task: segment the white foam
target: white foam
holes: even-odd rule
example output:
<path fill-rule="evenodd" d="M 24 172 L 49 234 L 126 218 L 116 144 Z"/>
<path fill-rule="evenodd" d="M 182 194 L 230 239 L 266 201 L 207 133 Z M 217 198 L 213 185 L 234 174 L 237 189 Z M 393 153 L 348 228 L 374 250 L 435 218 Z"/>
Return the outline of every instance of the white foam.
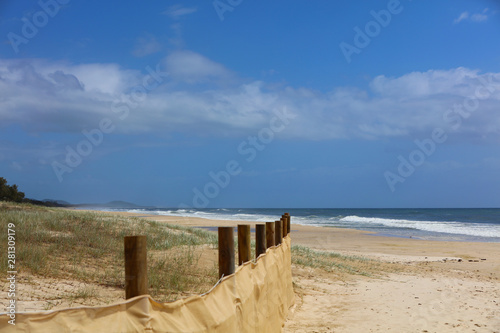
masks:
<path fill-rule="evenodd" d="M 358 229 L 365 229 L 376 230 L 378 228 L 393 228 L 460 235 L 490 238 L 500 238 L 500 225 L 484 223 L 477 223 L 433 221 L 382 218 L 372 217 L 361 217 L 356 215 L 344 216 L 332 216 L 311 215 L 307 216 L 292 216 L 292 223 L 297 224 L 316 226 L 334 226 Z M 190 217 L 195 217 L 209 219 L 260 222 L 273 222 L 281 217 L 277 215 L 253 214 L 238 210 L 218 209 L 210 211 L 202 211 L 194 209 L 176 209 L 166 210 L 160 209 L 156 210 L 142 209 L 108 209 L 114 211 L 126 211 L 134 213 L 171 216 Z"/>
<path fill-rule="evenodd" d="M 343 223 L 356 224 L 381 225 L 391 227 L 414 229 L 433 232 L 455 234 L 484 237 L 500 237 L 500 226 L 488 224 L 473 223 L 455 222 L 420 221 L 416 221 L 401 219 L 392 219 L 365 217 L 361 217 L 353 215 L 342 218 L 338 221 Z"/>
<path fill-rule="evenodd" d="M 154 210 L 136 209 L 126 210 L 132 213 L 148 214 L 155 215 L 169 216 L 192 217 L 202 218 L 206 219 L 223 220 L 249 221 L 256 222 L 270 222 L 280 218 L 277 216 L 266 215 L 260 214 L 249 214 L 241 213 L 233 214 L 223 213 L 230 211 L 226 209 L 216 210 L 220 212 L 212 212 L 192 210 L 181 209 L 175 210 Z"/>

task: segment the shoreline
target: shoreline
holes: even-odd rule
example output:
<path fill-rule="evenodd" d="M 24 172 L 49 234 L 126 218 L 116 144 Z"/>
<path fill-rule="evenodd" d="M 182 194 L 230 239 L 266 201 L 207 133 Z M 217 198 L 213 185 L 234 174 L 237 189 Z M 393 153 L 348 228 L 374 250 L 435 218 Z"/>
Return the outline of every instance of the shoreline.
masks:
<path fill-rule="evenodd" d="M 403 235 L 392 233 L 389 231 L 372 231 L 363 229 L 359 229 L 347 227 L 342 227 L 330 225 L 306 224 L 294 223 L 292 217 L 292 225 L 316 228 L 329 228 L 341 230 L 356 230 L 373 236 L 382 237 L 412 239 L 424 241 L 447 242 L 479 243 L 487 243 L 500 244 L 498 241 L 489 241 L 487 237 L 476 237 L 481 239 L 465 239 L 452 239 L 454 234 L 456 237 L 474 237 L 461 234 L 442 233 L 450 236 L 447 238 L 442 239 L 435 237 L 423 238 L 419 236 L 411 235 Z M 228 221 L 241 224 L 250 224 L 252 225 L 265 222 L 261 221 L 243 220 L 220 219 L 204 217 L 175 215 L 169 215 L 149 214 L 145 212 L 138 213 L 125 211 L 111 211 L 105 210 L 83 209 L 85 210 L 109 213 L 130 214 L 130 216 L 145 218 L 152 218 L 157 217 L 161 220 L 166 219 L 172 219 L 177 222 L 179 219 L 186 220 L 196 220 L 221 221 Z M 191 221 L 188 224 L 194 226 Z M 438 231 L 433 233 L 440 234 Z"/>
<path fill-rule="evenodd" d="M 500 278 L 500 243 L 488 242 L 477 242 L 430 240 L 426 240 L 380 235 L 375 232 L 354 229 L 331 227 L 326 227 L 294 224 L 292 216 L 291 235 L 293 245 L 299 245 L 322 251 L 333 251 L 341 254 L 361 256 L 387 261 L 400 262 L 447 262 L 454 265 L 456 269 L 462 270 L 475 269 L 486 275 L 493 274 Z M 231 226 L 237 227 L 239 223 L 253 226 L 263 222 L 254 222 L 234 220 L 215 220 L 197 217 L 171 216 L 113 211 L 105 213 L 138 217 L 150 220 L 193 227 L 208 227 Z"/>
<path fill-rule="evenodd" d="M 437 213 L 420 212 L 418 214 L 430 214 L 419 219 L 407 219 L 403 216 L 399 216 L 398 209 L 394 209 L 389 215 L 378 215 L 374 213 L 373 217 L 363 217 L 366 212 L 374 209 L 362 209 L 358 211 L 352 211 L 336 209 L 340 211 L 324 215 L 306 215 L 315 213 L 309 211 L 303 212 L 304 209 L 282 209 L 213 209 L 194 211 L 189 210 L 161 209 L 150 210 L 146 209 L 110 208 L 89 208 L 96 211 L 111 212 L 127 212 L 146 215 L 166 216 L 176 218 L 197 218 L 228 221 L 237 221 L 241 223 L 247 223 L 272 221 L 280 216 L 285 211 L 291 212 L 292 217 L 292 223 L 306 226 L 351 229 L 372 232 L 380 236 L 440 241 L 500 243 L 500 227 L 496 218 L 481 220 L 471 219 L 471 213 L 465 214 L 463 222 L 456 222 L 452 220 L 440 220 Z M 497 215 L 500 219 L 500 208 Z"/>

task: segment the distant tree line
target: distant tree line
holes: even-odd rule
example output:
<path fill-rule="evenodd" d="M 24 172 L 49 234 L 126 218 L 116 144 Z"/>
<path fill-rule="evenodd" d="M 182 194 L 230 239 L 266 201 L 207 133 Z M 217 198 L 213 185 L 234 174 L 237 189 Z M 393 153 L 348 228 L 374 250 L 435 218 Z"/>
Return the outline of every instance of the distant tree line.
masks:
<path fill-rule="evenodd" d="M 16 184 L 12 185 L 8 185 L 6 179 L 0 176 L 0 201 L 8 201 L 22 203 L 29 203 L 37 205 L 50 206 L 52 207 L 57 206 L 65 206 L 53 201 L 42 201 L 26 198 L 25 197 L 25 193 L 21 192 Z"/>
<path fill-rule="evenodd" d="M 12 186 L 7 185 L 7 181 L 4 177 L 0 177 L 0 200 L 2 201 L 6 201 L 23 202 L 25 197 L 24 193 L 19 191 L 17 185 L 10 185 Z"/>

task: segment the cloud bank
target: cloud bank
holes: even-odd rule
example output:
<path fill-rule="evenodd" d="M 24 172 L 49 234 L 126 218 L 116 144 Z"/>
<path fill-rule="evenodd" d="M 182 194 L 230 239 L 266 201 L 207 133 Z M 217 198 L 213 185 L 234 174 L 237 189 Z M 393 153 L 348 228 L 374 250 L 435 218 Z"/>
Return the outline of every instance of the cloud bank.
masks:
<path fill-rule="evenodd" d="M 399 77 L 376 76 L 365 89 L 353 87 L 340 87 L 323 93 L 302 87 L 278 86 L 272 82 L 243 80 L 222 65 L 192 51 L 177 51 L 170 54 L 160 63 L 142 71 L 123 68 L 116 64 L 72 64 L 39 60 L 0 60 L 0 128 L 19 123 L 25 131 L 35 134 L 47 132 L 78 133 L 85 129 L 95 128 L 102 118 L 109 118 L 116 122 L 116 133 L 138 134 L 145 133 L 177 133 L 215 137 L 242 137 L 254 133 L 267 125 L 276 110 L 283 110 L 296 116 L 283 137 L 310 140 L 351 139 L 376 140 L 427 135 L 436 127 L 452 130 L 459 136 L 498 140 L 500 125 L 498 107 L 500 100 L 500 73 L 482 73 L 478 70 L 465 68 L 408 73 Z M 474 102 L 477 106 L 457 127 L 450 119 L 459 116 L 458 106 Z M 127 117 L 116 111 L 117 105 L 128 105 Z M 151 76 L 161 76 L 161 84 L 152 85 Z M 146 81 L 149 89 L 143 89 Z"/>

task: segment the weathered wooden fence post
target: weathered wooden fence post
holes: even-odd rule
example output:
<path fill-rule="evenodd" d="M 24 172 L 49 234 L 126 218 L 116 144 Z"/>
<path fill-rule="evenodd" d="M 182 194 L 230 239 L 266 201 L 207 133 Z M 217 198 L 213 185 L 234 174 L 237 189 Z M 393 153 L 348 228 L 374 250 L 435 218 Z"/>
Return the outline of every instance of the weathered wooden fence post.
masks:
<path fill-rule="evenodd" d="M 125 267 L 125 287 L 126 299 L 142 295 L 148 295 L 147 260 L 147 236 L 126 236 L 124 239 Z"/>
<path fill-rule="evenodd" d="M 218 241 L 219 253 L 218 257 L 219 269 L 219 279 L 223 276 L 232 275 L 235 271 L 235 262 L 234 239 L 234 227 L 218 227 Z"/>
<path fill-rule="evenodd" d="M 257 224 L 255 228 L 256 248 L 255 252 L 256 254 L 256 259 L 261 254 L 266 252 L 266 225 L 262 224 Z"/>
<path fill-rule="evenodd" d="M 269 248 L 275 245 L 275 223 L 273 222 L 266 222 L 266 247 Z"/>
<path fill-rule="evenodd" d="M 250 225 L 238 225 L 238 265 L 241 265 L 246 262 L 250 260 L 251 254 L 251 230 Z"/>
<path fill-rule="evenodd" d="M 283 215 L 280 220 L 282 221 L 282 236 L 283 238 L 286 237 L 287 233 L 287 226 L 286 217 L 287 216 Z"/>
<path fill-rule="evenodd" d="M 280 220 L 276 221 L 275 222 L 275 245 L 279 245 L 282 243 L 283 233 L 282 235 L 283 230 L 282 225 L 282 221 Z"/>
<path fill-rule="evenodd" d="M 291 217 L 289 213 L 285 213 L 285 214 L 287 221 L 287 231 L 289 235 L 291 232 Z"/>

